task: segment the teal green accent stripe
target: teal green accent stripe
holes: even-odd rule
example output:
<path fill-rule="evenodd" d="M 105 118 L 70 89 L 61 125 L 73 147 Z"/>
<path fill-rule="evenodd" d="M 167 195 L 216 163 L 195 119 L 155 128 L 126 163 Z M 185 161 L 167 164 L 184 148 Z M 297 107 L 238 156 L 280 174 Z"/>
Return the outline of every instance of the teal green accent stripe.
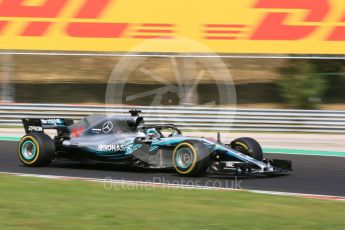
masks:
<path fill-rule="evenodd" d="M 303 150 L 289 149 L 271 148 L 265 148 L 262 150 L 266 153 L 279 153 L 284 154 L 303 155 L 308 155 L 327 156 L 332 156 L 341 157 L 345 157 L 345 152 L 327 151 L 308 150 Z"/>
<path fill-rule="evenodd" d="M 22 138 L 19 137 L 16 137 L 4 136 L 0 136 L 0 141 L 18 141 Z"/>

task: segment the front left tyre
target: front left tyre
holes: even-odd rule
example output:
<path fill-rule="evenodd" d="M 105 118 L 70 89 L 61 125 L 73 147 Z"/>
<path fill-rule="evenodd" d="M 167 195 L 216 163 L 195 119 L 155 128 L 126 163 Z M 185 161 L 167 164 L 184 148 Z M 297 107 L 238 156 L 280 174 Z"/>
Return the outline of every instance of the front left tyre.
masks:
<path fill-rule="evenodd" d="M 210 152 L 208 148 L 203 144 L 197 141 L 186 141 L 177 145 L 173 153 L 173 162 L 175 170 L 182 176 L 190 176 L 194 177 L 201 176 L 205 174 L 210 165 Z"/>
<path fill-rule="evenodd" d="M 19 159 L 24 166 L 37 167 L 41 167 L 49 165 L 55 156 L 55 146 L 53 140 L 47 135 L 43 133 L 32 133 L 23 137 L 20 141 L 18 145 L 18 155 Z"/>

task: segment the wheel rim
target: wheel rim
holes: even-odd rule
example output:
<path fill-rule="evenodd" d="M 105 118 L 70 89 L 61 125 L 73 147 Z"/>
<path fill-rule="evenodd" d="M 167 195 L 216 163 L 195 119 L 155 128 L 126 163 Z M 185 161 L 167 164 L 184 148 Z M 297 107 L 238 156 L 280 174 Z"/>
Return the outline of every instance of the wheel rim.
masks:
<path fill-rule="evenodd" d="M 193 152 L 188 148 L 183 148 L 179 149 L 176 155 L 176 160 L 177 166 L 183 169 L 187 169 L 188 168 L 192 165 L 193 161 Z"/>
<path fill-rule="evenodd" d="M 248 149 L 241 145 L 235 145 L 234 148 L 235 150 L 248 156 L 252 157 L 252 155 L 253 154 L 249 153 Z"/>
<path fill-rule="evenodd" d="M 29 161 L 35 158 L 35 157 L 37 153 L 37 149 L 35 143 L 29 140 L 26 140 L 22 145 L 21 150 L 21 154 L 24 159 Z"/>
<path fill-rule="evenodd" d="M 235 150 L 242 153 L 246 153 L 246 149 L 242 146 L 237 145 L 237 146 L 234 147 Z"/>

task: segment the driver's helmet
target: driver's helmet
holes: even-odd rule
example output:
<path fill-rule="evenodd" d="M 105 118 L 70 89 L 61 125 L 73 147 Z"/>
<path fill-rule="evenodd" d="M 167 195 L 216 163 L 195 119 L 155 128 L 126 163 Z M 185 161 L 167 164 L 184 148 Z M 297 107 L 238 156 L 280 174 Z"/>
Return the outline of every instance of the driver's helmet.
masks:
<path fill-rule="evenodd" d="M 146 135 L 150 138 L 160 138 L 160 135 L 156 129 L 152 128 L 150 130 L 149 128 L 146 132 Z"/>

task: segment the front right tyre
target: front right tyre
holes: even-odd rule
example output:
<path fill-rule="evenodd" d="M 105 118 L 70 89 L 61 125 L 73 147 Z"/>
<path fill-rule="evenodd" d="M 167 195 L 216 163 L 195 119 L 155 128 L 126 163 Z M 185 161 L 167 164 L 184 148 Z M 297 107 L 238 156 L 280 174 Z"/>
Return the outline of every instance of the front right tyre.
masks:
<path fill-rule="evenodd" d="M 53 140 L 49 136 L 44 133 L 30 133 L 21 139 L 18 145 L 18 155 L 19 159 L 23 165 L 33 167 L 41 167 L 49 165 L 55 156 L 55 146 Z"/>
<path fill-rule="evenodd" d="M 260 145 L 255 139 L 247 137 L 243 137 L 241 138 L 235 139 L 235 140 L 231 142 L 229 146 L 233 149 L 253 158 L 259 161 L 262 161 L 263 159 L 263 153 L 262 149 Z"/>

